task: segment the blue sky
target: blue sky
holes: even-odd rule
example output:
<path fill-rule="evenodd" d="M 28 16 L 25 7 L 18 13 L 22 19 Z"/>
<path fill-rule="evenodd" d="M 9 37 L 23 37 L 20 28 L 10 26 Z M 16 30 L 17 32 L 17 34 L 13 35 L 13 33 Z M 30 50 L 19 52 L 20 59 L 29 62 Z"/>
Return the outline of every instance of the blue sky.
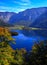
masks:
<path fill-rule="evenodd" d="M 6 12 L 4 11 L 13 12 L 18 12 L 16 13 L 23 11 L 27 9 L 40 7 L 47 7 L 47 0 L 0 0 L 0 12 Z"/>

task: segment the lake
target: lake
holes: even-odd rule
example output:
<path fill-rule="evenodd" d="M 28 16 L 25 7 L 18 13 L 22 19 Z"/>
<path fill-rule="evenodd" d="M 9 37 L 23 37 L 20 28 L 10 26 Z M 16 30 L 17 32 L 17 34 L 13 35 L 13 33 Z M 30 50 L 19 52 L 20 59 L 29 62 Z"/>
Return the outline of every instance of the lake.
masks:
<path fill-rule="evenodd" d="M 12 49 L 17 49 L 18 48 L 19 49 L 24 48 L 28 51 L 32 49 L 32 45 L 33 46 L 35 42 L 38 43 L 41 41 L 46 40 L 47 40 L 47 33 L 46 35 L 47 31 L 43 31 L 37 30 L 39 31 L 34 31 L 22 30 L 13 30 L 14 33 L 14 31 L 18 32 L 18 36 L 13 36 L 13 37 L 15 40 L 16 44 L 10 45 L 14 48 Z"/>

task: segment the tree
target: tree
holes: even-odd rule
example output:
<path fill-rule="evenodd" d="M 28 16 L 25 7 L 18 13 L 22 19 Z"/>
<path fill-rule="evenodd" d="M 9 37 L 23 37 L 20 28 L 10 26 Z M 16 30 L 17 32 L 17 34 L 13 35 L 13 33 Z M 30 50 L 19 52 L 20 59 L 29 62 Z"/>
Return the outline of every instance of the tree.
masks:
<path fill-rule="evenodd" d="M 19 49 L 21 50 L 16 49 L 15 52 L 14 57 L 15 61 L 12 63 L 10 64 L 13 65 L 24 65 L 24 63 L 26 51 L 25 49 Z"/>
<path fill-rule="evenodd" d="M 15 51 L 10 47 L 9 42 L 14 42 L 14 39 L 12 38 L 10 33 L 8 29 L 1 27 L 0 28 L 0 65 L 10 65 L 10 62 L 13 62 L 14 58 L 13 54 L 14 54 Z"/>
<path fill-rule="evenodd" d="M 32 65 L 47 65 L 47 41 L 46 40 L 39 43 L 40 44 L 35 44 L 32 48 L 31 55 L 30 53 L 29 60 L 30 58 L 29 63 Z"/>

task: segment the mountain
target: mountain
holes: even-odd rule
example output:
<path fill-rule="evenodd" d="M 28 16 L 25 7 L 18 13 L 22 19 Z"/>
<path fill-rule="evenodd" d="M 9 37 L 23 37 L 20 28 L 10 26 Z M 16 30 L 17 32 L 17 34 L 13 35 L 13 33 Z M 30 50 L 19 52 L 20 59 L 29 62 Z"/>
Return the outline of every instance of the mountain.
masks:
<path fill-rule="evenodd" d="M 10 19 L 10 17 L 15 13 L 11 12 L 0 12 L 0 19 L 1 19 L 5 22 L 7 23 Z"/>
<path fill-rule="evenodd" d="M 30 25 L 30 26 L 35 27 L 43 28 L 47 28 L 47 9 L 45 9 L 45 13 L 44 11 L 39 17 L 38 16 L 36 20 L 35 18 L 35 21 L 31 24 Z"/>
<path fill-rule="evenodd" d="M 24 11 L 18 13 L 10 12 L 0 12 L 0 19 L 2 19 L 7 25 L 7 23 L 13 25 L 21 25 L 33 27 L 43 27 L 47 28 L 47 7 L 38 7 L 40 8 L 36 8 L 28 9 Z"/>
<path fill-rule="evenodd" d="M 6 27 L 4 26 L 9 27 L 14 26 L 14 25 L 7 23 L 6 23 L 2 20 L 0 18 L 0 26 L 2 27 Z"/>
<path fill-rule="evenodd" d="M 11 17 L 9 21 L 9 22 L 13 24 L 14 23 L 16 25 L 21 25 L 33 27 L 43 27 L 47 28 L 47 7 L 39 7 L 41 8 L 36 8 L 28 9 L 22 12 L 20 12 L 17 14 L 15 14 L 12 16 Z"/>
<path fill-rule="evenodd" d="M 12 12 L 0 12 L 0 26 L 11 26 L 13 25 L 8 23 L 10 22 L 7 21 L 9 21 L 11 16 L 15 13 Z"/>

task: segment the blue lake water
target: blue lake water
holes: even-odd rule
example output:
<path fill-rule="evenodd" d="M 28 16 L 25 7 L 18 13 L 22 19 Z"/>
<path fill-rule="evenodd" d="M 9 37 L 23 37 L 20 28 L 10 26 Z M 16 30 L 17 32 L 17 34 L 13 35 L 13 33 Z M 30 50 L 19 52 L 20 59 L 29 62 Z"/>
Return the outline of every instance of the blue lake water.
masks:
<path fill-rule="evenodd" d="M 33 35 L 34 32 L 32 33 L 30 31 L 28 32 L 28 31 L 19 31 L 19 30 L 16 30 L 16 32 L 18 32 L 18 36 L 13 36 L 14 39 L 15 39 L 16 44 L 11 45 L 15 49 L 18 48 L 18 49 L 25 48 L 26 50 L 31 50 L 32 49 L 32 47 L 34 45 L 35 42 L 39 43 L 39 42 L 47 39 L 47 37 L 38 34 L 37 32 L 35 35 Z M 25 34 L 25 32 L 27 33 Z M 24 33 L 23 32 L 24 32 Z M 31 35 L 32 34 L 32 35 Z"/>

